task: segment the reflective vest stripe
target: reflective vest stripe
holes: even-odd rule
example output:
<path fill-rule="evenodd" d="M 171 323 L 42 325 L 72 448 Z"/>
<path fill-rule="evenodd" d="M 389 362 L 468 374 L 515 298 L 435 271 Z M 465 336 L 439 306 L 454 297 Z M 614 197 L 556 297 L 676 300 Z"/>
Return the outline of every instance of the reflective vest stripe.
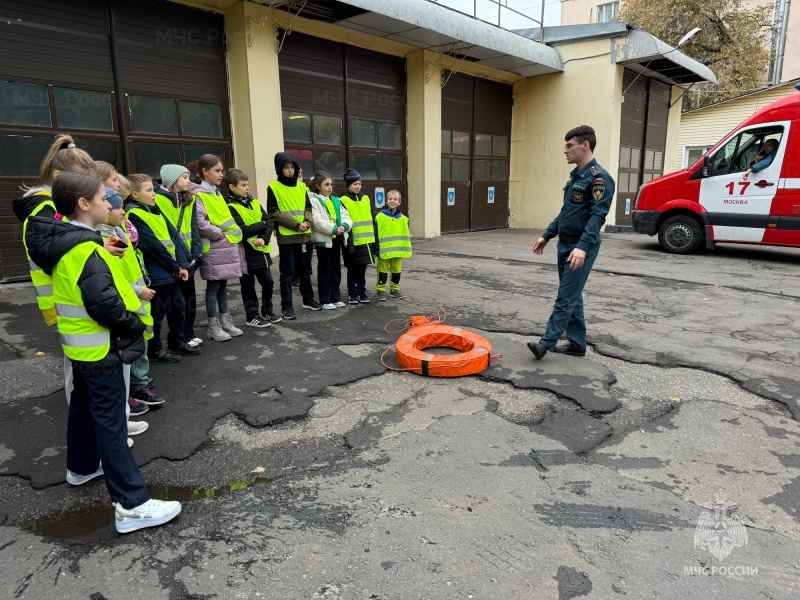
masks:
<path fill-rule="evenodd" d="M 369 221 L 354 221 L 353 224 L 353 228 L 360 227 L 364 227 L 369 226 L 367 227 L 372 227 L 372 222 L 371 220 Z"/>
<path fill-rule="evenodd" d="M 53 284 L 47 285 L 39 285 L 34 287 L 35 291 L 38 297 L 52 297 L 53 293 Z"/>
<path fill-rule="evenodd" d="M 58 303 L 55 303 L 55 308 L 59 317 L 70 318 L 90 318 L 88 312 L 81 306 Z"/>
<path fill-rule="evenodd" d="M 379 256 L 382 258 L 387 258 L 383 255 L 390 253 L 396 253 L 394 252 L 403 253 L 407 253 L 410 257 L 410 248 L 407 246 L 385 247 L 381 246 L 380 249 Z"/>
<path fill-rule="evenodd" d="M 410 236 L 390 236 L 388 237 L 382 237 L 380 241 L 382 243 L 398 241 L 410 241 Z"/>
<path fill-rule="evenodd" d="M 190 241 L 192 236 L 191 232 L 180 232 L 179 235 L 182 240 L 186 241 Z"/>
<path fill-rule="evenodd" d="M 305 210 L 292 210 L 290 211 L 280 211 L 285 214 L 293 217 L 302 216 L 305 214 Z"/>
<path fill-rule="evenodd" d="M 33 261 L 29 259 L 28 261 L 29 265 L 29 270 L 33 272 L 34 271 L 40 271 L 44 270 L 40 267 Z"/>
<path fill-rule="evenodd" d="M 354 240 L 368 238 L 370 239 L 370 243 L 374 241 L 374 233 L 368 232 L 361 232 L 357 233 L 353 233 L 352 236 Z"/>
<path fill-rule="evenodd" d="M 75 348 L 90 348 L 103 345 L 108 345 L 110 336 L 109 332 L 103 332 L 101 333 L 74 334 L 60 334 L 61 341 L 63 345 Z"/>

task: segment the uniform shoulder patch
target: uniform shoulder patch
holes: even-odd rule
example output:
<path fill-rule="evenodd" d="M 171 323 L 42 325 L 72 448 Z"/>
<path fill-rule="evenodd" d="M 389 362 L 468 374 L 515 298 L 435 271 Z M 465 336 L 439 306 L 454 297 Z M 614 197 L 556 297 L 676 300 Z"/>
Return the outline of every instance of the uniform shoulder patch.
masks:
<path fill-rule="evenodd" d="M 601 184 L 595 184 L 592 189 L 592 198 L 596 201 L 600 201 L 605 194 L 605 185 Z"/>
<path fill-rule="evenodd" d="M 602 171 L 602 170 L 599 166 L 595 165 L 591 167 L 590 168 L 590 173 L 595 176 L 601 175 Z"/>
<path fill-rule="evenodd" d="M 605 184 L 605 180 L 602 178 L 596 178 L 593 180 L 593 184 L 596 185 L 603 185 Z"/>

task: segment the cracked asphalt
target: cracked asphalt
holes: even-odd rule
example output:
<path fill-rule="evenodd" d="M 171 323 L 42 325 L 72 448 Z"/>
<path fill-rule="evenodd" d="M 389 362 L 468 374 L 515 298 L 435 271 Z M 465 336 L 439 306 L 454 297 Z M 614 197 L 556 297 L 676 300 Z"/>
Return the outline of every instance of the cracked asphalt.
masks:
<path fill-rule="evenodd" d="M 171 524 L 122 537 L 113 530 L 113 512 L 101 480 L 73 489 L 65 483 L 65 405 L 61 357 L 55 332 L 45 328 L 28 285 L 0 285 L 0 598 L 44 599 L 414 599 L 727 598 L 796 598 L 800 596 L 800 328 L 795 314 L 800 296 L 800 250 L 723 245 L 713 252 L 686 257 L 663 254 L 651 237 L 608 233 L 585 292 L 590 349 L 584 359 L 550 354 L 535 362 L 523 343 L 542 332 L 558 287 L 553 247 L 540 258 L 530 251 L 537 232 L 508 230 L 419 240 L 402 276 L 407 299 L 313 313 L 298 308 L 299 318 L 219 344 L 207 340 L 202 355 L 152 367 L 158 391 L 168 402 L 144 415 L 150 430 L 135 439 L 133 451 L 154 497 L 184 500 L 183 514 Z M 383 330 L 389 320 L 435 314 L 446 308 L 448 322 L 486 336 L 500 356 L 479 376 L 440 380 L 385 369 L 379 357 L 397 339 Z M 244 321 L 237 286 L 230 287 L 234 319 Z M 715 521 L 711 534 L 697 526 L 704 511 Z M 747 542 L 730 532 L 743 523 Z"/>

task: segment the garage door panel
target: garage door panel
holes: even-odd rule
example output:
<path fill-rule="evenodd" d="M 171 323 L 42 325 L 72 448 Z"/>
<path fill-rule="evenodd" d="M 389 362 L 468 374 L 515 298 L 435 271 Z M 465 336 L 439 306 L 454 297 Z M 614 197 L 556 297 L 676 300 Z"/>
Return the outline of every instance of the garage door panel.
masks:
<path fill-rule="evenodd" d="M 448 182 L 444 181 L 441 187 L 441 227 L 442 233 L 449 233 L 469 231 L 470 225 L 470 185 L 466 182 Z M 448 188 L 455 188 L 455 196 L 453 205 L 448 205 Z"/>

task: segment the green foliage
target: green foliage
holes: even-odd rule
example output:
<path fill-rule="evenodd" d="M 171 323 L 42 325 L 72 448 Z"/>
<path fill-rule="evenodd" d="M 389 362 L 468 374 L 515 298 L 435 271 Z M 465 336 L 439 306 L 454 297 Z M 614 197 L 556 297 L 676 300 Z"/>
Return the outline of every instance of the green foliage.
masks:
<path fill-rule="evenodd" d="M 716 75 L 719 83 L 705 92 L 691 92 L 684 97 L 684 110 L 696 108 L 736 96 L 747 90 L 765 86 L 769 56 L 768 38 L 771 26 L 771 3 L 753 8 L 747 8 L 742 0 L 625 0 L 618 19 L 632 22 L 638 27 L 674 46 L 683 35 L 696 26 L 704 29 L 701 33 L 681 48 L 682 52 L 709 67 Z"/>

